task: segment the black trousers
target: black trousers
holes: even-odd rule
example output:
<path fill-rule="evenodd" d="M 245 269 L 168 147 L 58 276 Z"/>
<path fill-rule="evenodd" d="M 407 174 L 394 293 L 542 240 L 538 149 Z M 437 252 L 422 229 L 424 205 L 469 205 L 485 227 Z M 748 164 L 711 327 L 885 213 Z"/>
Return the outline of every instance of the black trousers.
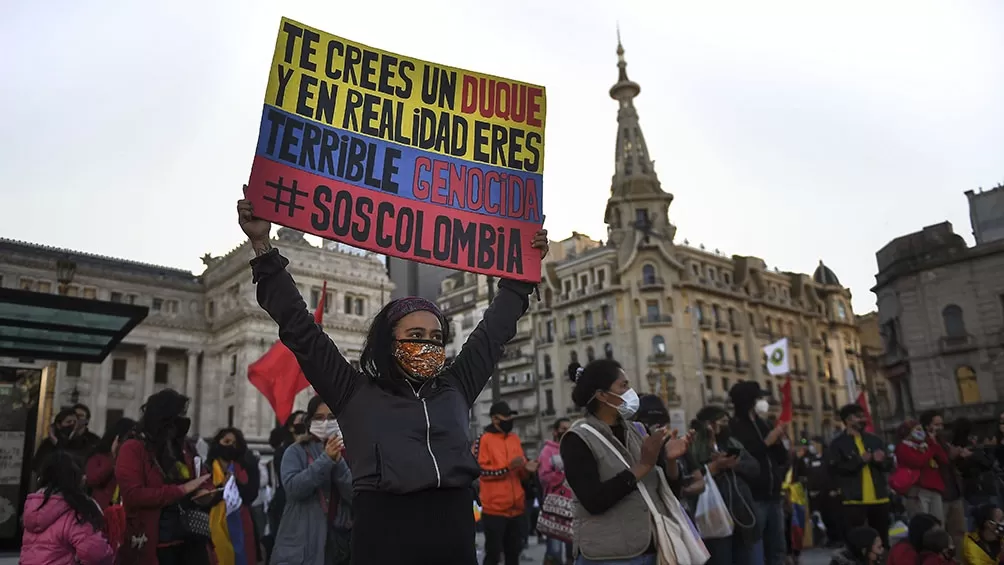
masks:
<path fill-rule="evenodd" d="M 823 523 L 826 529 L 827 542 L 832 545 L 843 543 L 843 533 L 844 527 L 842 523 L 843 515 L 841 498 L 837 495 L 832 495 L 827 492 L 821 492 L 810 497 L 810 509 L 819 512 Z"/>
<path fill-rule="evenodd" d="M 353 500 L 353 523 L 351 545 L 351 565 L 476 565 L 475 526 L 473 511 L 473 490 L 469 488 L 453 489 L 434 489 L 411 494 L 399 495 L 377 492 L 357 492 Z"/>
<path fill-rule="evenodd" d="M 523 535 L 527 528 L 525 515 L 513 517 L 494 516 L 483 514 L 482 519 L 485 532 L 485 553 L 483 565 L 497 565 L 500 554 L 504 553 L 505 565 L 518 565 L 520 561 L 520 554 L 523 548 Z"/>
<path fill-rule="evenodd" d="M 847 530 L 863 526 L 870 527 L 878 532 L 885 548 L 889 550 L 889 530 L 890 526 L 889 509 L 889 503 L 882 504 L 862 505 L 848 504 L 844 504 L 844 514 Z"/>

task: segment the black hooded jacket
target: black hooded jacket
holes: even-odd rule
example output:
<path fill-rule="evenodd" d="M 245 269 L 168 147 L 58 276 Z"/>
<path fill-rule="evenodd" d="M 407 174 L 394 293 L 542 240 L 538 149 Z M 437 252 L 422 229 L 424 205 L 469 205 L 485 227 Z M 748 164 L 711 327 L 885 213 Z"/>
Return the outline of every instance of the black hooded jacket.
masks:
<path fill-rule="evenodd" d="M 355 369 L 343 356 L 337 347 L 315 322 L 286 267 L 289 262 L 274 249 L 251 261 L 258 302 L 279 326 L 279 338 L 294 354 L 306 378 L 337 418 L 344 437 L 347 461 L 352 471 L 354 490 L 406 494 L 434 488 L 468 488 L 481 474 L 467 435 L 470 409 L 490 378 L 507 342 L 516 334 L 516 323 L 527 309 L 534 285 L 505 279 L 500 280 L 495 298 L 453 362 L 438 375 L 415 387 L 403 379 L 388 377 L 374 379 Z"/>
<path fill-rule="evenodd" d="M 771 430 L 767 422 L 758 416 L 749 416 L 757 399 L 755 396 L 748 397 L 742 396 L 732 398 L 736 408 L 730 423 L 731 436 L 742 444 L 745 448 L 760 464 L 760 474 L 755 478 L 749 478 L 748 483 L 754 499 L 758 501 L 779 501 L 783 495 L 781 487 L 790 464 L 788 451 L 780 440 L 768 447 L 765 441 Z"/>

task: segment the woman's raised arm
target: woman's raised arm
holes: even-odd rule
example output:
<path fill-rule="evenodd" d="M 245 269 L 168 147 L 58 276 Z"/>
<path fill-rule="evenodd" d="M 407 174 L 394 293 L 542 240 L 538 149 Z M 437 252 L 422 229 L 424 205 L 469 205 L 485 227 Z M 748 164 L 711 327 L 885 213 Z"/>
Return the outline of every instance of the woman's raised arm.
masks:
<path fill-rule="evenodd" d="M 258 303 L 279 326 L 279 339 L 295 356 L 306 378 L 336 416 L 352 395 L 361 376 L 344 357 L 307 310 L 307 306 L 286 267 L 290 262 L 271 247 L 269 239 L 270 222 L 254 218 L 251 203 L 241 199 L 238 203 L 239 220 L 242 228 L 248 236 L 257 257 L 251 261 L 253 281 L 257 286 L 256 293 Z"/>

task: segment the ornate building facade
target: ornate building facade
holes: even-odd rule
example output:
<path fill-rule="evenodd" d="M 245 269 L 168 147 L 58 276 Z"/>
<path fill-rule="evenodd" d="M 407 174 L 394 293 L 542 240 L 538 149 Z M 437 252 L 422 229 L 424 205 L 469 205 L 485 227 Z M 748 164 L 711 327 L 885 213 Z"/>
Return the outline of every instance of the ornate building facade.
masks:
<path fill-rule="evenodd" d="M 775 413 L 780 409 L 778 388 L 784 381 L 768 376 L 761 348 L 785 336 L 792 343 L 794 426 L 799 435 L 827 434 L 835 427 L 835 410 L 848 401 L 848 379 L 860 381 L 864 375 L 858 332 L 848 290 L 822 261 L 812 275 L 769 270 L 762 259 L 750 256 L 730 256 L 675 242 L 676 229 L 668 212 L 674 196 L 664 190 L 655 171 L 633 102 L 641 87 L 628 78 L 623 48 L 618 44 L 618 78 L 609 95 L 618 102 L 618 131 L 611 191 L 604 214 L 609 236 L 605 244 L 577 233 L 561 242 L 552 242 L 539 302 L 531 301 L 531 314 L 521 322 L 520 333 L 507 352 L 509 363 L 498 367 L 504 398 L 510 394 L 519 401 L 513 408 L 537 406 L 535 421 L 528 415 L 520 436 L 527 442 L 549 436 L 548 427 L 556 418 L 579 413 L 571 402 L 571 368 L 602 356 L 619 360 L 638 392 L 660 394 L 671 410 L 674 426 L 683 430 L 702 405 L 729 405 L 727 391 L 740 380 L 755 380 L 772 393 Z M 458 275 L 444 281 L 440 302 L 449 315 L 462 317 L 452 347 L 459 347 L 487 304 L 487 288 L 482 277 Z M 476 411 L 482 425 L 486 423 L 486 399 Z"/>
<path fill-rule="evenodd" d="M 55 396 L 57 406 L 72 405 L 76 400 L 89 406 L 92 412 L 91 429 L 101 432 L 107 424 L 123 416 L 137 418 L 145 397 L 164 388 L 174 388 L 192 398 L 188 413 L 193 419 L 193 430 L 205 436 L 228 424 L 240 427 L 250 439 L 265 440 L 276 419 L 267 401 L 247 380 L 247 366 L 266 352 L 277 339 L 277 326 L 257 304 L 248 264 L 252 254 L 247 243 L 220 257 L 203 256 L 206 269 L 200 276 L 181 270 L 8 240 L 0 240 L 0 286 L 57 293 L 55 261 L 67 258 L 76 264 L 76 275 L 67 293 L 79 297 L 148 306 L 151 314 L 99 365 L 58 362 Z M 376 256 L 348 252 L 332 246 L 318 247 L 309 244 L 300 232 L 283 228 L 274 243 L 290 261 L 289 269 L 309 306 L 316 309 L 323 282 L 328 281 L 324 328 L 349 360 L 358 360 L 370 318 L 384 304 L 393 288 L 382 262 Z M 0 359 L 0 365 L 40 366 L 32 360 Z M 309 389 L 298 398 L 298 405 L 304 406 L 311 393 Z"/>
<path fill-rule="evenodd" d="M 985 426 L 988 431 L 996 433 L 996 419 L 1004 409 L 1004 247 L 1004 240 L 995 240 L 969 247 L 947 221 L 895 239 L 876 253 L 878 266 L 877 283 L 873 290 L 877 295 L 878 321 L 883 342 L 881 365 L 891 389 L 893 413 L 882 424 L 891 429 L 904 419 L 928 409 L 943 409 L 947 422 L 964 416 Z"/>

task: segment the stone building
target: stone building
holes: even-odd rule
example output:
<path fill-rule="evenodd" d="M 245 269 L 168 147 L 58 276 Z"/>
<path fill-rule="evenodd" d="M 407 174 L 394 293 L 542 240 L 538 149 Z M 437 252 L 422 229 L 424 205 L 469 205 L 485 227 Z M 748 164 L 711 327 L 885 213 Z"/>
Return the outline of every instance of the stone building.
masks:
<path fill-rule="evenodd" d="M 277 326 L 256 303 L 248 262 L 252 255 L 247 243 L 220 257 L 204 255 L 205 271 L 200 275 L 182 270 L 9 240 L 0 239 L 0 286 L 57 293 L 55 262 L 66 258 L 76 263 L 76 274 L 68 295 L 149 306 L 151 314 L 99 365 L 58 363 L 55 396 L 57 406 L 70 405 L 76 399 L 92 408 L 91 428 L 100 432 L 109 423 L 123 416 L 137 418 L 144 399 L 162 388 L 174 388 L 193 399 L 188 411 L 199 434 L 208 436 L 224 425 L 237 425 L 252 439 L 265 439 L 276 419 L 267 401 L 247 380 L 247 366 L 266 352 L 277 339 Z M 310 308 L 317 308 L 323 281 L 328 281 L 328 299 L 325 305 L 325 329 L 349 360 L 358 360 L 370 318 L 388 298 L 392 287 L 382 263 L 375 256 L 310 245 L 300 232 L 283 228 L 274 243 L 290 261 L 289 268 Z M 30 360 L 0 359 L 0 365 L 34 365 Z M 311 393 L 308 388 L 297 401 L 303 406 Z"/>
<path fill-rule="evenodd" d="M 985 191 L 981 188 L 978 192 L 970 190 L 965 192 L 969 202 L 970 218 L 974 238 L 977 245 L 1004 240 L 1004 184 L 999 184 L 992 189 Z"/>
<path fill-rule="evenodd" d="M 969 247 L 947 221 L 895 239 L 877 252 L 877 283 L 873 290 L 877 296 L 879 322 L 884 343 L 882 365 L 892 390 L 894 417 L 889 419 L 888 426 L 894 426 L 905 417 L 930 409 L 945 409 L 947 421 L 962 416 L 987 423 L 1004 410 L 1004 260 L 1004 239 Z"/>
<path fill-rule="evenodd" d="M 531 301 L 530 316 L 521 322 L 519 342 L 510 347 L 511 366 L 498 368 L 501 380 L 521 407 L 537 405 L 538 422 L 525 415 L 523 441 L 535 430 L 545 437 L 554 418 L 578 413 L 571 403 L 570 367 L 604 356 L 619 360 L 639 393 L 659 393 L 671 408 L 674 426 L 683 429 L 703 404 L 728 404 L 727 391 L 740 380 L 756 380 L 774 394 L 774 411 L 780 408 L 778 389 L 784 380 L 768 377 L 761 347 L 785 336 L 792 342 L 794 425 L 799 434 L 828 433 L 834 425 L 834 410 L 848 401 L 847 378 L 859 380 L 864 373 L 859 353 L 858 331 L 850 304 L 851 294 L 821 261 L 813 275 L 773 271 L 758 257 L 732 255 L 675 242 L 676 229 L 668 214 L 673 195 L 664 190 L 653 167 L 633 101 L 641 89 L 628 78 L 623 48 L 618 44 L 618 79 L 609 93 L 618 103 L 618 130 L 611 190 L 604 214 L 609 236 L 604 244 L 577 233 L 562 242 L 552 242 L 539 302 Z M 453 317 L 462 317 L 454 348 L 460 345 L 486 305 L 488 297 L 474 275 L 459 275 L 445 281 L 440 301 Z M 528 391 L 539 388 L 535 398 Z"/>
<path fill-rule="evenodd" d="M 883 359 L 885 349 L 880 327 L 878 311 L 856 317 L 860 337 L 861 347 L 860 354 L 864 368 L 864 381 L 866 385 L 873 421 L 877 431 L 883 431 L 890 440 L 894 438 L 895 427 L 890 427 L 889 423 L 900 410 L 884 372 Z"/>

